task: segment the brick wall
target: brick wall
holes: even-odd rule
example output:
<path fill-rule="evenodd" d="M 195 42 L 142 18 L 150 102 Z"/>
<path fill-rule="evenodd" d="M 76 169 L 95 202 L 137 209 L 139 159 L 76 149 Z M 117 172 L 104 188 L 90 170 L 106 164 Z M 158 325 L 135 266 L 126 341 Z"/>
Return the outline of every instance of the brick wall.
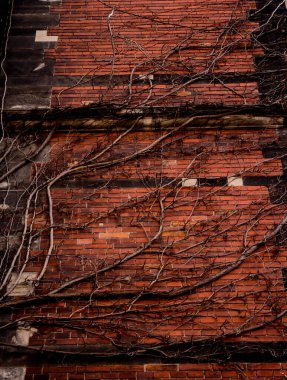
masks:
<path fill-rule="evenodd" d="M 284 69 L 284 61 L 264 24 L 275 13 L 276 37 L 279 41 L 284 28 L 276 18 L 286 11 L 276 1 L 259 11 L 261 1 L 218 1 L 199 3 L 194 1 L 130 2 L 69 0 L 42 2 L 15 0 L 6 67 L 8 85 L 5 106 L 9 112 L 3 152 L 18 131 L 32 128 L 31 136 L 23 134 L 1 167 L 5 173 L 20 158 L 25 169 L 16 170 L 1 187 L 1 214 L 8 225 L 3 234 L 1 249 L 9 259 L 1 275 L 7 283 L 1 288 L 2 304 L 1 328 L 4 332 L 0 342 L 3 352 L 0 370 L 0 377 L 14 376 L 12 369 L 19 368 L 17 380 L 128 379 L 184 378 L 235 379 L 285 379 L 287 374 L 285 362 L 287 265 L 286 260 L 286 164 L 287 145 L 284 118 L 270 114 L 258 115 L 257 104 L 283 104 L 285 91 L 282 71 L 269 73 L 274 62 Z M 42 153 L 32 156 L 23 147 L 37 148 L 54 127 L 54 132 Z M 50 109 L 52 105 L 57 111 L 33 117 L 29 114 L 15 114 L 15 110 Z M 226 113 L 229 107 L 252 107 L 252 113 Z M 146 106 L 173 108 L 172 116 L 165 111 L 148 113 Z M 187 121 L 193 106 L 200 111 L 199 120 Z M 59 113 L 60 107 L 82 107 L 77 113 Z M 6 243 L 12 233 L 18 238 L 12 252 Z M 114 112 L 114 108 L 136 108 L 134 113 Z M 209 116 L 212 108 L 217 114 L 224 105 L 223 117 Z M 203 118 L 203 105 L 210 107 Z M 104 365 L 98 360 L 113 358 Z"/>
<path fill-rule="evenodd" d="M 284 16 L 287 8 L 277 0 L 272 0 L 269 5 L 264 1 L 245 0 L 240 2 L 230 0 L 219 3 L 215 1 L 199 4 L 193 1 L 137 2 L 122 1 L 120 5 L 117 1 L 106 2 L 60 0 L 48 2 L 15 0 L 7 54 L 4 69 L 8 77 L 5 105 L 6 110 L 23 110 L 48 109 L 56 107 L 78 107 L 96 104 L 125 108 L 134 107 L 172 107 L 207 104 L 221 106 L 253 106 L 260 103 L 269 104 L 284 104 L 285 89 L 284 85 L 286 64 L 281 52 L 286 49 L 284 35 Z"/>
<path fill-rule="evenodd" d="M 240 1 L 230 0 L 222 2 L 212 1 L 200 4 L 194 1 L 137 2 L 122 1 L 98 2 L 81 0 L 31 1 L 15 0 L 7 53 L 4 69 L 8 77 L 5 105 L 6 111 L 45 109 L 57 107 L 79 107 L 94 104 L 124 108 L 135 107 L 173 107 L 193 105 L 241 106 L 261 104 L 285 104 L 285 77 L 286 63 L 282 54 L 286 47 L 284 23 L 286 10 L 284 3 L 274 0 L 270 2 L 249 0 Z"/>
<path fill-rule="evenodd" d="M 285 214 L 285 135 L 275 128 L 280 119 L 258 118 L 260 126 L 249 128 L 240 126 L 229 128 L 195 127 L 173 133 L 151 150 L 132 157 L 163 136 L 165 132 L 156 130 L 132 131 L 122 136 L 121 131 L 97 132 L 58 132 L 53 135 L 44 161 L 39 160 L 32 167 L 32 178 L 37 174 L 38 181 L 56 177 L 63 171 L 78 165 L 87 160 L 92 164 L 94 155 L 100 155 L 95 167 L 84 166 L 80 171 L 53 182 L 50 192 L 53 216 L 53 241 L 51 245 L 49 210 L 45 192 L 40 197 L 28 220 L 36 236 L 29 248 L 22 255 L 26 273 L 39 274 L 47 261 L 44 276 L 33 292 L 42 299 L 28 307 L 21 307 L 21 297 L 15 295 L 6 305 L 15 306 L 12 317 L 14 321 L 23 320 L 38 329 L 30 339 L 30 347 L 62 351 L 79 350 L 98 352 L 111 349 L 115 344 L 124 352 L 164 348 L 183 350 L 186 344 L 199 344 L 201 351 L 214 340 L 230 344 L 235 341 L 247 344 L 285 341 L 286 232 L 284 228 L 269 240 L 264 241 L 265 237 L 278 226 Z M 59 293 L 59 297 L 48 301 L 45 297 Z M 218 122 L 222 126 L 229 118 L 223 118 Z"/>
<path fill-rule="evenodd" d="M 70 106 L 79 106 L 91 103 L 106 103 L 136 105 L 142 102 L 147 106 L 173 106 L 184 105 L 190 102 L 197 104 L 210 103 L 234 105 L 243 104 L 256 104 L 259 100 L 256 81 L 243 77 L 247 73 L 255 73 L 254 56 L 263 54 L 262 48 L 253 46 L 250 36 L 251 31 L 259 27 L 257 22 L 248 20 L 249 11 L 256 8 L 255 1 L 243 1 L 238 6 L 236 1 L 200 3 L 191 1 L 137 2 L 122 1 L 120 5 L 116 2 L 92 2 L 63 0 L 59 6 L 55 6 L 53 11 L 61 16 L 59 26 L 48 29 L 51 34 L 60 36 L 56 49 L 46 51 L 47 57 L 55 59 L 54 105 Z M 223 79 L 227 75 L 230 79 Z"/>
<path fill-rule="evenodd" d="M 278 379 L 282 380 L 286 378 L 287 370 L 286 363 L 270 363 L 258 364 L 233 363 L 224 365 L 210 364 L 161 364 L 129 365 L 113 365 L 115 366 L 106 365 L 66 366 L 62 367 L 46 366 L 42 368 L 28 368 L 25 380 L 67 380 L 118 379 L 176 379 L 211 379 L 215 380 L 220 379 L 258 379 L 263 380 Z"/>

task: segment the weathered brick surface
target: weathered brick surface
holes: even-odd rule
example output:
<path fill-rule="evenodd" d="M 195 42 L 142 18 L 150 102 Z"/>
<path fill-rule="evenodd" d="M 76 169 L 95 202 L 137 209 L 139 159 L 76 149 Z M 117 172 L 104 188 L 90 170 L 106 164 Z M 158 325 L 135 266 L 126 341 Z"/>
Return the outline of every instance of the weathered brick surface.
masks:
<path fill-rule="evenodd" d="M 46 57 L 55 59 L 54 105 L 71 106 L 79 106 L 91 103 L 113 103 L 121 106 L 136 105 L 142 102 L 146 105 L 169 106 L 185 105 L 190 102 L 195 104 L 210 103 L 233 105 L 255 104 L 259 102 L 257 83 L 249 76 L 243 77 L 247 73 L 254 73 L 254 57 L 263 54 L 262 47 L 252 44 L 250 33 L 258 27 L 258 22 L 247 21 L 250 9 L 256 9 L 256 4 L 254 0 L 243 1 L 238 7 L 236 1 L 200 3 L 186 0 L 157 2 L 152 1 L 132 2 L 125 0 L 120 3 L 113 1 L 107 4 L 100 2 L 63 0 L 61 4 L 54 7 L 53 11 L 61 16 L 59 26 L 49 28 L 49 34 L 60 36 L 56 48 L 47 50 Z M 231 74 L 230 78 L 217 81 L 217 76 Z"/>
<path fill-rule="evenodd" d="M 46 261 L 47 268 L 41 281 L 32 283 L 36 296 L 49 296 L 26 307 L 10 307 L 11 320 L 38 327 L 30 341 L 32 349 L 87 353 L 90 357 L 120 353 L 127 356 L 139 356 L 147 352 L 174 358 L 183 354 L 197 360 L 205 359 L 210 353 L 223 356 L 230 359 L 226 346 L 246 352 L 257 344 L 252 352 L 277 356 L 277 348 L 286 341 L 286 226 L 269 241 L 265 238 L 279 225 L 286 211 L 286 141 L 270 122 L 251 128 L 244 124 L 249 116 L 242 115 L 240 126 L 215 123 L 215 128 L 209 128 L 210 124 L 174 133 L 154 149 L 133 159 L 125 159 L 155 141 L 166 132 L 160 123 L 153 129 L 135 129 L 113 145 L 120 132 L 110 128 L 101 133 L 97 130 L 56 132 L 49 144 L 49 155 L 31 164 L 31 178 L 46 182 L 63 171 L 87 161 L 77 176 L 72 174 L 54 183 L 35 203 L 35 210 L 28 215 L 27 222 L 37 241 L 19 253 L 19 265 L 24 263 L 26 272 L 40 273 Z M 254 58 L 263 54 L 263 49 L 252 42 L 251 33 L 258 29 L 259 20 L 250 21 L 249 14 L 259 3 L 252 0 L 212 2 L 180 1 L 111 2 L 106 3 L 89 0 L 64 0 L 45 8 L 53 25 L 48 27 L 48 36 L 58 36 L 57 44 L 45 45 L 44 59 L 49 77 L 47 87 L 48 94 L 42 107 L 50 106 L 50 85 L 53 84 L 53 106 L 76 107 L 93 103 L 116 105 L 122 108 L 133 106 L 159 106 L 172 107 L 191 105 L 255 106 L 260 102 Z M 68 365 L 64 366 L 53 364 L 27 368 L 26 380 L 119 379 L 284 379 L 287 375 L 286 363 L 229 363 L 224 365 L 180 363 L 171 363 Z M 66 286 L 61 296 L 53 300 L 55 289 Z M 27 110 L 25 97 L 19 107 Z M 199 347 L 196 356 L 192 351 L 196 343 Z M 13 94 L 10 106 L 16 108 Z M 265 348 L 275 343 L 276 350 Z M 27 90 L 38 93 L 37 86 Z M 122 120 L 121 131 L 128 127 Z M 100 154 L 111 143 L 112 148 Z M 99 154 L 95 165 L 92 157 Z M 34 82 L 41 75 L 36 71 Z M 47 262 L 47 251 L 52 255 Z M 33 36 L 27 42 L 34 44 Z M 74 287 L 66 284 L 75 281 Z"/>
<path fill-rule="evenodd" d="M 49 347 L 98 347 L 110 345 L 109 339 L 114 339 L 124 345 L 137 343 L 155 344 L 165 339 L 168 343 L 203 340 L 223 336 L 229 341 L 253 342 L 258 339 L 262 342 L 285 342 L 285 328 L 281 318 L 273 323 L 268 323 L 286 304 L 282 268 L 286 267 L 286 245 L 282 243 L 283 236 L 274 238 L 270 243 L 258 247 L 254 254 L 248 255 L 239 266 L 210 282 L 197 288 L 197 284 L 220 273 L 225 268 L 235 263 L 245 249 L 262 240 L 280 221 L 286 209 L 285 203 L 270 203 L 270 188 L 280 181 L 283 170 L 279 157 L 264 159 L 262 149 L 277 140 L 275 129 L 256 130 L 239 128 L 231 130 L 194 129 L 176 133 L 159 147 L 134 161 L 127 161 L 108 169 L 100 168 L 95 171 L 85 171 L 77 177 L 72 176 L 54 184 L 51 190 L 54 214 L 54 248 L 43 280 L 36 289 L 36 295 L 44 294 L 79 276 L 88 275 L 99 269 L 99 274 L 71 288 L 68 292 L 90 295 L 105 294 L 107 299 L 94 300 L 91 304 L 86 300 L 73 299 L 33 306 L 15 312 L 15 318 L 23 313 L 28 320 L 36 313 L 40 318 L 47 317 L 52 321 L 56 318 L 84 319 L 80 323 L 86 330 L 70 328 L 66 325 L 59 329 L 52 326 L 38 326 L 39 332 L 31 338 L 31 345 Z M 50 176 L 89 156 L 89 152 L 108 146 L 119 134 L 111 132 L 107 134 L 87 133 L 77 134 L 56 133 L 51 142 L 50 162 L 44 176 Z M 130 132 L 100 160 L 121 158 L 143 148 L 161 135 L 158 131 Z M 47 208 L 41 208 L 33 218 L 34 229 L 44 229 L 39 246 L 32 249 L 27 271 L 40 272 L 50 243 L 45 228 L 49 226 Z M 146 291 L 170 293 L 196 286 L 194 290 L 176 298 L 166 299 L 160 297 L 139 300 L 131 307 L 137 318 L 126 319 L 124 311 L 136 295 Z M 152 237 L 159 232 L 161 210 L 158 200 L 159 194 L 166 208 L 163 219 L 163 228 L 157 239 L 141 251 Z M 235 186 L 228 185 L 227 177 L 257 178 L 253 185 L 245 186 L 243 181 Z M 199 186 L 183 186 L 182 178 L 200 178 Z M 97 320 L 102 332 L 89 325 L 101 313 L 107 317 Z M 135 255 L 112 269 L 100 271 L 130 255 Z M 114 320 L 115 309 L 124 314 Z M 126 292 L 121 298 L 115 299 L 117 292 Z M 219 177 L 223 179 L 220 184 L 214 180 Z M 262 328 L 253 328 L 262 324 Z"/>

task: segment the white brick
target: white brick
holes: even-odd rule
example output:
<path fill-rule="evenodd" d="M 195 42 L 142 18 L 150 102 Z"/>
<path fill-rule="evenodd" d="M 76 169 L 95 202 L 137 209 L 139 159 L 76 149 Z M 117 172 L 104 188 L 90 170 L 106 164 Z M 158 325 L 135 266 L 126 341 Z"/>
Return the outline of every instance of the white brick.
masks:
<path fill-rule="evenodd" d="M 37 277 L 37 272 L 26 272 L 22 273 L 19 279 L 18 279 L 18 274 L 14 272 L 11 276 L 10 281 L 7 287 L 7 291 L 9 294 L 9 296 L 28 296 L 34 293 L 34 289 L 33 282 Z M 18 283 L 14 286 L 17 279 Z"/>
<path fill-rule="evenodd" d="M 228 177 L 228 186 L 243 186 L 243 179 L 240 177 Z"/>
<path fill-rule="evenodd" d="M 0 367 L 0 380 L 23 380 L 25 379 L 26 369 L 25 367 Z"/>
<path fill-rule="evenodd" d="M 154 75 L 150 74 L 144 75 L 146 74 L 142 74 L 141 76 L 140 74 L 138 78 L 141 80 L 145 80 L 147 79 L 152 80 L 154 79 Z"/>
<path fill-rule="evenodd" d="M 40 30 L 36 31 L 36 37 L 40 38 L 41 37 L 46 37 L 47 35 L 47 30 Z"/>
<path fill-rule="evenodd" d="M 10 208 L 10 206 L 4 203 L 2 204 L 0 204 L 0 210 L 6 210 Z"/>
<path fill-rule="evenodd" d="M 10 183 L 6 181 L 4 181 L 0 183 L 0 189 L 5 189 L 9 187 L 10 185 Z"/>
<path fill-rule="evenodd" d="M 11 342 L 13 344 L 24 346 L 28 346 L 29 344 L 30 339 L 38 330 L 27 325 L 28 326 L 22 326 L 20 325 L 17 329 L 14 336 L 12 337 Z"/>
<path fill-rule="evenodd" d="M 47 34 L 47 30 L 37 30 L 36 33 L 35 38 L 35 42 L 57 42 L 58 40 L 58 36 L 48 36 Z"/>
<path fill-rule="evenodd" d="M 197 179 L 191 178 L 183 178 L 182 181 L 182 186 L 187 187 L 193 187 L 197 186 Z"/>

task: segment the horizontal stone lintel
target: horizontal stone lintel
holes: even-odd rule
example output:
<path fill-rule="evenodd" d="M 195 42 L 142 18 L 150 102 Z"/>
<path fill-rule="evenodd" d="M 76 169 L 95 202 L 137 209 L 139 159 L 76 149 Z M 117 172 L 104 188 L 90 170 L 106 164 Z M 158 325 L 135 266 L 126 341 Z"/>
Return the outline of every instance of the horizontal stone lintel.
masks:
<path fill-rule="evenodd" d="M 162 108 L 148 109 L 114 109 L 92 105 L 76 109 L 63 109 L 59 115 L 59 110 L 55 109 L 48 112 L 38 111 L 34 108 L 19 110 L 11 107 L 14 105 L 10 103 L 5 105 L 4 113 L 7 121 L 7 127 L 20 132 L 25 126 L 34 127 L 41 125 L 41 130 L 49 130 L 55 127 L 62 132 L 66 131 L 70 133 L 74 128 L 78 133 L 100 133 L 105 131 L 106 133 L 124 131 L 134 125 L 134 131 L 166 130 L 170 130 L 184 125 L 181 130 L 185 130 L 200 129 L 204 130 L 215 129 L 244 129 L 248 128 L 261 130 L 262 129 L 278 129 L 283 126 L 284 118 L 281 116 L 261 116 L 247 113 L 243 114 L 237 113 L 224 116 L 220 116 L 220 110 L 214 110 L 214 114 L 210 114 L 212 109 L 208 111 L 198 109 L 198 113 L 202 112 L 202 115 L 193 117 L 186 109 L 181 110 L 172 108 L 164 110 L 164 114 Z M 37 90 L 37 86 L 23 86 L 23 92 L 34 92 L 33 89 Z M 11 93 L 17 95 L 17 88 L 12 86 Z M 38 91 L 45 90 L 45 86 L 39 86 Z M 174 112 L 178 112 L 177 118 Z M 225 110 L 224 113 L 229 112 Z"/>

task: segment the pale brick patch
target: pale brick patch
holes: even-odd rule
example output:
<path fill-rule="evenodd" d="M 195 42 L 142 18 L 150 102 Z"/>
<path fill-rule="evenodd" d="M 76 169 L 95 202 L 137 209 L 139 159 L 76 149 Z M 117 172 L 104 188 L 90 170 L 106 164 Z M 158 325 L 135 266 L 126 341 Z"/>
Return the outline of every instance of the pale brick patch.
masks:
<path fill-rule="evenodd" d="M 182 178 L 182 186 L 185 187 L 193 187 L 197 186 L 198 182 L 198 180 L 194 178 Z"/>
<path fill-rule="evenodd" d="M 25 367 L 0 367 L 0 380 L 23 380 L 25 379 L 26 369 Z"/>
<path fill-rule="evenodd" d="M 243 179 L 240 177 L 228 177 L 228 186 L 243 186 Z"/>
<path fill-rule="evenodd" d="M 35 36 L 35 42 L 57 42 L 58 40 L 58 36 L 48 36 L 47 34 L 47 30 L 37 30 Z"/>
<path fill-rule="evenodd" d="M 34 290 L 33 281 L 36 280 L 37 276 L 37 272 L 23 272 L 20 276 L 19 280 L 18 277 L 19 276 L 16 272 L 11 275 L 10 281 L 7 287 L 7 291 L 9 294 L 9 296 L 28 296 L 33 294 Z M 17 284 L 15 285 L 16 280 Z"/>

